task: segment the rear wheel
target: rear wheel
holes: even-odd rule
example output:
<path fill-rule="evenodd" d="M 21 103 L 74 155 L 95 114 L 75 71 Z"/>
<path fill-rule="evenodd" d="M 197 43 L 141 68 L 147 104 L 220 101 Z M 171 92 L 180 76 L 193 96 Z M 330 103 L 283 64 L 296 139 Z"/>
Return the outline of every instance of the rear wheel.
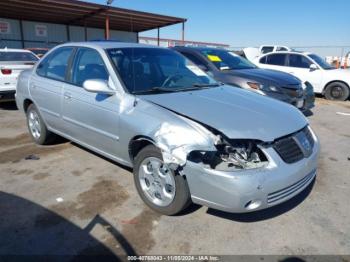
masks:
<path fill-rule="evenodd" d="M 155 146 L 150 145 L 143 148 L 135 158 L 134 173 L 134 181 L 138 192 L 143 201 L 151 208 L 160 213 L 167 215 L 173 215 L 178 213 L 185 209 L 191 202 L 190 199 L 190 194 L 187 183 L 184 177 L 179 174 L 168 167 L 163 161 L 161 153 Z"/>
<path fill-rule="evenodd" d="M 56 135 L 49 131 L 46 126 L 39 112 L 34 104 L 30 104 L 28 108 L 26 113 L 27 117 L 27 124 L 30 134 L 32 138 L 35 143 L 41 145 L 50 144 L 55 141 Z"/>
<path fill-rule="evenodd" d="M 350 93 L 349 87 L 345 84 L 341 82 L 334 82 L 326 86 L 325 93 L 325 95 L 326 99 L 331 100 L 345 101 L 349 96 L 349 91 Z"/>

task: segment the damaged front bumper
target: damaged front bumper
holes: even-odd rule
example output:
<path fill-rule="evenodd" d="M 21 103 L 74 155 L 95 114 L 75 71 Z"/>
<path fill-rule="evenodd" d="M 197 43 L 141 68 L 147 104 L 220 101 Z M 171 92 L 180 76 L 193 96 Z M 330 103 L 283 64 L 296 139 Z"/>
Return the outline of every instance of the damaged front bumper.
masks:
<path fill-rule="evenodd" d="M 264 149 L 264 153 L 274 162 L 267 167 L 258 169 L 244 170 L 228 172 L 205 168 L 202 164 L 188 161 L 184 167 L 183 172 L 186 176 L 190 190 L 192 201 L 195 203 L 219 210 L 236 213 L 241 213 L 264 209 L 278 204 L 288 200 L 302 191 L 312 182 L 316 175 L 317 161 L 319 153 L 319 142 L 315 141 L 312 154 L 309 157 L 292 164 L 288 164 L 284 162 L 273 148 L 268 148 Z"/>

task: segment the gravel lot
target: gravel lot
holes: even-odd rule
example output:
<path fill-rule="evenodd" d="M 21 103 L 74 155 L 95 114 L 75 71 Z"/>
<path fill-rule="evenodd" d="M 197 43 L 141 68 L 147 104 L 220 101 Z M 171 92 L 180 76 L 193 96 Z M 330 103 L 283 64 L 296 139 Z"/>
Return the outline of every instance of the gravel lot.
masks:
<path fill-rule="evenodd" d="M 302 255 L 309 254 L 350 255 L 350 206 L 349 202 L 350 182 L 350 116 L 337 114 L 337 112 L 350 113 L 350 102 L 331 102 L 318 98 L 312 115 L 308 117 L 321 142 L 322 147 L 317 179 L 315 183 L 295 198 L 281 205 L 268 210 L 243 215 L 230 214 L 209 209 L 205 207 L 193 206 L 184 214 L 172 217 L 162 216 L 148 209 L 139 198 L 134 187 L 131 170 L 107 160 L 76 145 L 65 141 L 53 146 L 39 147 L 32 143 L 27 132 L 24 115 L 16 109 L 13 104 L 0 104 L 0 254 L 63 254 L 67 255 L 90 254 L 108 254 L 119 256 L 126 254 L 214 254 Z M 24 159 L 31 155 L 37 156 L 41 159 Z"/>

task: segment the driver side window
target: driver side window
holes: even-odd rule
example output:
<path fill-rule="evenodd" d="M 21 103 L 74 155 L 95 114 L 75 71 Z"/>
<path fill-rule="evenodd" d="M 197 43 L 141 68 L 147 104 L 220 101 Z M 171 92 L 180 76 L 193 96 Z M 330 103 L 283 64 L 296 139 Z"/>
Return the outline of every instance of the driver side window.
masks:
<path fill-rule="evenodd" d="M 309 59 L 301 55 L 297 55 L 294 54 L 290 55 L 289 56 L 289 65 L 290 67 L 305 68 L 310 68 L 311 62 Z"/>
<path fill-rule="evenodd" d="M 103 80 L 108 81 L 109 75 L 101 56 L 96 50 L 88 48 L 83 48 L 78 50 L 75 60 L 73 68 L 72 77 L 72 84 L 82 87 L 84 82 L 91 79 L 99 79 Z"/>

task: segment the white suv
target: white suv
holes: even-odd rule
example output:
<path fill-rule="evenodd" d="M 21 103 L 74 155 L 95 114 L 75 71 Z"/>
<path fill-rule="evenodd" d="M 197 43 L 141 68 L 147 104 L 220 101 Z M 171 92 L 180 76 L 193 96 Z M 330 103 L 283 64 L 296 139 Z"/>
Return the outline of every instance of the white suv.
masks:
<path fill-rule="evenodd" d="M 259 57 L 255 58 L 253 62 L 262 68 L 273 69 L 286 72 L 294 75 L 300 79 L 305 83 L 310 83 L 313 87 L 315 93 L 323 94 L 327 99 L 334 100 L 345 100 L 349 97 L 350 89 L 349 91 L 350 81 L 350 70 L 337 69 L 328 63 L 318 55 L 304 52 L 285 51 L 287 52 L 281 52 L 269 53 Z"/>

